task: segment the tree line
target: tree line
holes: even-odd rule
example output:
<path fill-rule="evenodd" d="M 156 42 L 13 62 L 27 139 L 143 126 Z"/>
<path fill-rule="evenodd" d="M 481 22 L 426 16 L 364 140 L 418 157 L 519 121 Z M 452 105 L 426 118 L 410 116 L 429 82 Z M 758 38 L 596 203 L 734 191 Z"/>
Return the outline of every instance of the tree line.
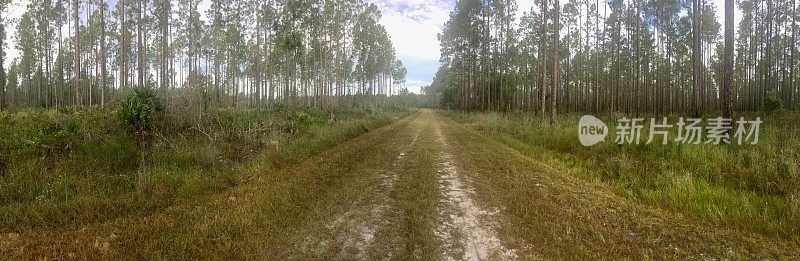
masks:
<path fill-rule="evenodd" d="M 8 45 L 21 52 L 5 69 L 0 62 L 0 109 L 10 106 L 66 107 L 105 106 L 122 92 L 135 87 L 151 87 L 162 93 L 178 90 L 199 92 L 206 101 L 222 106 L 269 107 L 279 103 L 285 106 L 333 106 L 347 101 L 341 97 L 351 97 L 350 101 L 365 106 L 382 100 L 373 97 L 384 97 L 398 92 L 397 87 L 405 82 L 406 70 L 397 58 L 387 31 L 378 22 L 382 14 L 374 4 L 367 4 L 360 0 L 211 0 L 211 7 L 203 14 L 200 9 L 201 0 L 119 0 L 115 3 L 101 0 L 31 0 L 19 20 L 0 17 L 0 61 L 5 61 Z M 7 13 L 14 3 L 8 0 L 0 0 L 0 16 Z M 12 43 L 5 40 L 8 26 L 16 26 L 16 36 Z"/>
<path fill-rule="evenodd" d="M 742 15 L 737 33 L 733 30 L 734 1 L 725 0 L 725 32 L 715 18 L 718 7 L 708 0 L 568 0 L 563 4 L 558 0 L 536 0 L 534 6 L 516 21 L 516 2 L 512 0 L 459 0 L 439 37 L 442 49 L 441 65 L 431 86 L 424 87 L 422 91 L 440 106 L 468 110 L 504 110 L 517 109 L 541 112 L 543 118 L 549 110 L 552 119 L 557 111 L 578 112 L 619 112 L 631 114 L 648 113 L 659 115 L 674 112 L 698 114 L 711 111 L 749 111 L 779 107 L 796 108 L 797 76 L 795 54 L 799 48 L 796 38 L 798 12 L 795 1 L 759 0 L 736 1 Z"/>

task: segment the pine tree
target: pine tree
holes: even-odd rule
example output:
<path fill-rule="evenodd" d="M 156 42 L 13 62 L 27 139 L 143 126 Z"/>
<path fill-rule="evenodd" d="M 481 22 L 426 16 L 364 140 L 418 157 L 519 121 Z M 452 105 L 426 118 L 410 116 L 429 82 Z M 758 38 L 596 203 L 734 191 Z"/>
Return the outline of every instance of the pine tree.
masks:
<path fill-rule="evenodd" d="M 106 96 L 107 88 L 108 90 L 107 83 L 108 77 L 107 73 L 108 59 L 107 61 L 106 30 L 106 12 L 107 4 L 100 0 L 98 4 L 100 8 L 100 29 L 101 27 L 100 36 L 100 61 L 101 65 L 100 88 L 100 104 L 101 108 L 105 107 Z"/>
<path fill-rule="evenodd" d="M 722 84 L 722 93 L 723 103 L 724 117 L 731 118 L 733 113 L 733 95 L 732 91 L 733 87 L 734 57 L 734 42 L 733 44 L 734 36 L 733 28 L 734 14 L 734 0 L 725 0 L 725 32 L 724 39 L 725 37 L 724 52 L 724 72 Z"/>
<path fill-rule="evenodd" d="M 554 33 L 553 50 L 553 78 L 550 119 L 550 123 L 551 125 L 555 123 L 555 121 L 557 110 L 557 106 L 559 86 L 560 82 L 559 77 L 559 66 L 560 62 L 559 57 L 559 52 L 561 44 L 559 40 L 560 34 L 560 5 L 559 0 L 555 0 L 554 11 L 554 16 L 553 20 L 554 26 L 553 35 Z"/>
<path fill-rule="evenodd" d="M 0 112 L 6 107 L 6 80 L 7 74 L 4 65 L 6 57 L 5 45 L 6 31 L 5 33 L 6 23 L 7 23 L 3 14 L 6 10 L 7 5 L 10 3 L 10 0 L 0 0 Z"/>
<path fill-rule="evenodd" d="M 80 65 L 81 59 L 80 36 L 80 29 L 79 6 L 79 0 L 73 0 L 73 10 L 74 34 L 73 38 L 74 54 L 74 66 L 75 76 L 73 80 L 74 90 L 74 105 L 79 108 L 82 104 L 80 96 L 81 67 Z"/>

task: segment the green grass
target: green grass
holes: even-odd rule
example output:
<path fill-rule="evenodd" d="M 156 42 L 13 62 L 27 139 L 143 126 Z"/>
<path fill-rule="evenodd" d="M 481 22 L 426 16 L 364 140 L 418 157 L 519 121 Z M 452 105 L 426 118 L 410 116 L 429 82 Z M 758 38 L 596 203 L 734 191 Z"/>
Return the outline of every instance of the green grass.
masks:
<path fill-rule="evenodd" d="M 246 259 L 283 258 L 296 255 L 317 259 L 335 252 L 299 252 L 298 248 L 309 239 L 324 239 L 326 234 L 306 229 L 325 227 L 331 222 L 316 223 L 321 220 L 328 221 L 347 209 L 350 203 L 375 194 L 365 192 L 365 185 L 378 182 L 381 174 L 393 167 L 388 160 L 396 157 L 408 124 L 407 118 L 388 124 L 394 118 L 380 115 L 405 115 L 401 112 L 359 112 L 351 118 L 340 118 L 339 123 L 309 128 L 310 133 L 317 133 L 314 138 L 297 136 L 279 144 L 279 149 L 269 149 L 243 162 L 232 165 L 233 172 L 242 176 L 238 185 L 217 193 L 210 193 L 190 198 L 151 213 L 137 213 L 110 220 L 62 229 L 40 228 L 15 230 L 21 236 L 8 247 L 0 250 L 5 255 L 24 257 L 37 257 L 102 256 L 107 259 L 132 258 L 150 259 L 154 258 L 189 259 L 207 258 Z M 304 159 L 288 157 L 300 154 L 313 155 Z M 276 164 L 282 157 L 287 160 Z M 96 246 L 106 244 L 106 248 Z"/>
<path fill-rule="evenodd" d="M 21 259 L 40 258 L 73 258 L 77 257 L 198 259 L 202 258 L 261 259 L 436 258 L 441 251 L 456 255 L 461 251 L 457 242 L 440 242 L 436 224 L 447 218 L 447 212 L 438 211 L 451 206 L 442 200 L 443 188 L 437 178 L 441 153 L 448 153 L 465 185 L 475 189 L 470 196 L 483 209 L 497 214 L 495 221 L 498 237 L 528 259 L 545 258 L 580 259 L 611 257 L 634 259 L 715 257 L 731 259 L 756 258 L 778 259 L 796 256 L 797 242 L 738 229 L 721 228 L 669 210 L 658 209 L 614 194 L 614 186 L 604 185 L 595 168 L 586 168 L 585 160 L 513 139 L 510 135 L 501 135 L 520 148 L 515 150 L 475 130 L 475 124 L 461 125 L 423 109 L 413 115 L 378 128 L 365 127 L 371 114 L 342 122 L 341 128 L 319 126 L 304 128 L 309 133 L 318 133 L 316 142 L 292 136 L 245 160 L 228 166 L 237 185 L 216 193 L 175 197 L 179 202 L 150 213 L 136 213 L 105 221 L 64 228 L 41 227 L 30 229 L 21 228 L 0 232 L 0 255 Z M 696 191 L 705 190 L 696 176 L 683 176 L 667 187 L 654 191 L 674 195 L 708 197 Z M 163 177 L 151 178 L 166 184 L 189 184 L 185 178 L 196 174 L 180 172 L 173 181 L 163 182 Z M 374 241 L 360 250 L 358 242 L 366 234 L 364 228 L 373 228 Z M 448 146 L 442 147 L 434 134 L 437 127 L 445 136 Z M 622 194 L 636 196 L 624 189 L 615 185 Z M 626 159 L 620 166 L 629 166 L 634 159 Z M 302 160 L 295 155 L 313 155 Z M 716 193 L 730 193 L 725 190 L 710 190 Z M 641 190 L 638 195 L 645 195 L 649 191 Z M 524 155 L 518 151 L 527 148 Z"/>
<path fill-rule="evenodd" d="M 796 239 L 800 228 L 800 141 L 799 135 L 800 113 L 784 111 L 764 116 L 758 145 L 685 145 L 667 144 L 617 145 L 613 143 L 615 119 L 620 117 L 603 117 L 611 131 L 604 142 L 591 147 L 583 147 L 577 139 L 577 124 L 579 115 L 561 115 L 554 125 L 540 124 L 538 115 L 519 112 L 505 115 L 494 113 L 449 113 L 451 118 L 476 128 L 509 146 L 530 156 L 542 159 L 575 176 L 588 180 L 612 185 L 616 193 L 657 207 L 676 210 L 710 223 Z M 646 127 L 641 136 L 645 142 L 648 134 Z M 671 123 L 676 123 L 676 116 L 671 116 Z M 748 120 L 758 115 L 747 115 Z"/>
<path fill-rule="evenodd" d="M 437 219 L 437 209 L 443 208 L 439 191 L 437 176 L 436 164 L 440 148 L 434 144 L 438 143 L 432 130 L 436 127 L 430 118 L 423 116 L 423 121 L 413 122 L 412 128 L 427 130 L 419 134 L 419 140 L 412 145 L 406 154 L 408 158 L 403 163 L 397 171 L 398 178 L 396 186 L 390 195 L 394 202 L 391 210 L 398 216 L 403 217 L 391 221 L 398 225 L 389 234 L 400 239 L 403 250 L 394 258 L 402 259 L 431 260 L 436 258 L 437 249 L 435 232 L 437 224 L 443 221 Z"/>
<path fill-rule="evenodd" d="M 285 112 L 241 109 L 219 109 L 198 113 L 176 110 L 167 112 L 164 120 L 158 125 L 153 151 L 144 151 L 135 144 L 120 123 L 114 111 L 91 108 L 81 111 L 65 110 L 22 109 L 0 112 L 0 230 L 13 230 L 37 227 L 68 227 L 106 220 L 133 213 L 144 214 L 201 195 L 222 191 L 251 179 L 254 174 L 244 171 L 255 162 L 251 159 L 257 155 L 264 155 L 269 167 L 275 169 L 294 163 L 349 138 L 386 123 L 408 112 L 397 109 L 374 111 L 347 109 L 300 109 L 288 117 Z"/>

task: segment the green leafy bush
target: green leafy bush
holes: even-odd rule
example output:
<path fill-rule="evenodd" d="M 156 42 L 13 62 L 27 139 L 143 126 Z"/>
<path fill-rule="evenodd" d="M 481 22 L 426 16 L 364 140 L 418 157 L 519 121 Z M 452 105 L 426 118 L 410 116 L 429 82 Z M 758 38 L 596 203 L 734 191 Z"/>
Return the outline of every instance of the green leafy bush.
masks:
<path fill-rule="evenodd" d="M 772 94 L 771 96 L 766 97 L 764 103 L 764 107 L 763 107 L 766 111 L 771 112 L 782 109 L 784 108 L 783 101 Z"/>
<path fill-rule="evenodd" d="M 145 87 L 143 88 L 134 88 L 133 92 L 121 98 L 118 111 L 118 116 L 121 121 L 129 132 L 136 140 L 147 147 L 151 142 L 154 127 L 158 124 L 163 115 L 164 108 L 162 103 L 158 97 L 156 91 L 151 88 Z"/>

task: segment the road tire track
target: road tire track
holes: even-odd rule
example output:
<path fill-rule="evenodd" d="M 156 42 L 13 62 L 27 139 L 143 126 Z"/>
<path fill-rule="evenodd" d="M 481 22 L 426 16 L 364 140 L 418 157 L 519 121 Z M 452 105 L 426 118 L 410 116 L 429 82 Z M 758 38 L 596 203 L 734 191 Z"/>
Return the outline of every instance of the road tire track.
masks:
<path fill-rule="evenodd" d="M 484 209 L 471 199 L 476 191 L 463 180 L 461 174 L 454 161 L 453 157 L 449 152 L 451 148 L 442 132 L 441 127 L 437 125 L 436 130 L 437 141 L 441 145 L 442 150 L 439 156 L 438 176 L 443 199 L 442 206 L 440 210 L 442 221 L 436 229 L 436 234 L 445 247 L 443 259 L 452 260 L 509 260 L 518 258 L 516 250 L 507 248 L 498 237 L 491 221 L 496 220 L 496 211 L 490 212 Z"/>

